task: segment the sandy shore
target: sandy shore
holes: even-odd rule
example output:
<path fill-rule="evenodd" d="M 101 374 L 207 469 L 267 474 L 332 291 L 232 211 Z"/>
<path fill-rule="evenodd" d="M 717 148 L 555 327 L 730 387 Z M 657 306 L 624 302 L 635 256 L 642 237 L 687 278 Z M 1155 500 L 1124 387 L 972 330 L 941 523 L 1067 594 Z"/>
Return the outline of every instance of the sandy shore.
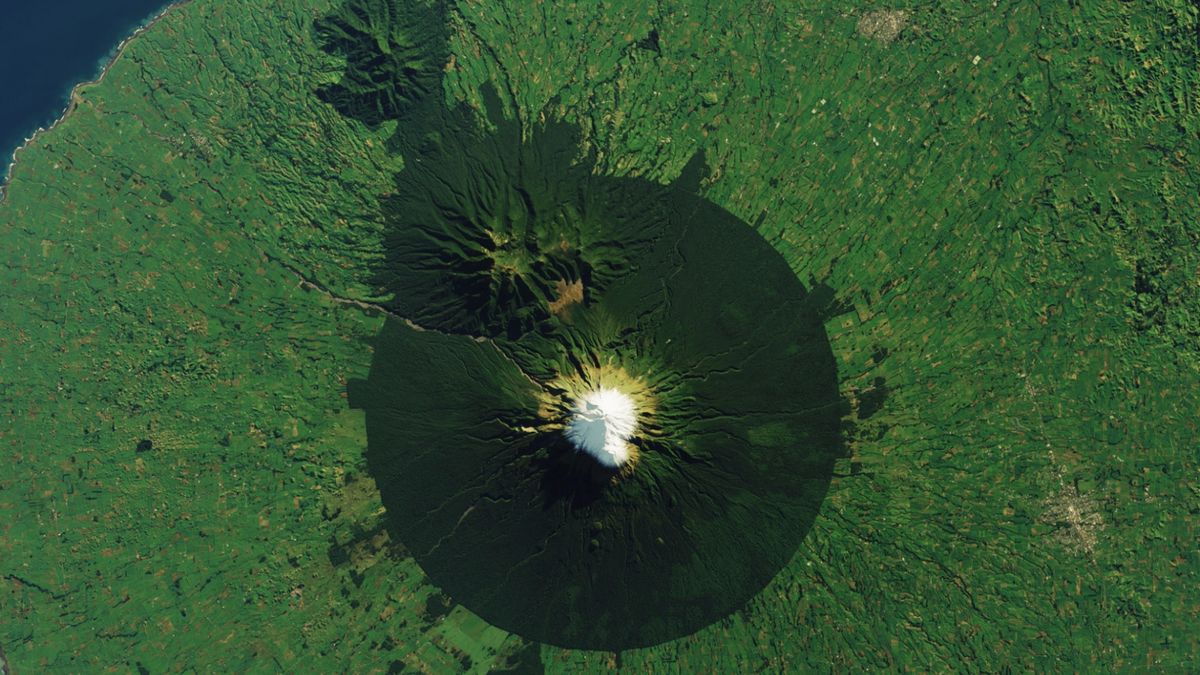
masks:
<path fill-rule="evenodd" d="M 168 13 L 181 6 L 188 4 L 192 0 L 180 0 L 169 4 L 125 38 L 118 44 L 110 58 L 94 79 L 78 83 L 72 87 L 67 104 L 63 111 L 49 127 L 40 127 L 13 151 L 10 162 L 0 180 L 0 202 L 4 202 L 7 192 L 7 188 L 22 151 L 41 134 L 57 126 L 77 107 L 80 100 L 78 94 L 80 88 L 101 82 L 132 41 L 163 19 Z"/>

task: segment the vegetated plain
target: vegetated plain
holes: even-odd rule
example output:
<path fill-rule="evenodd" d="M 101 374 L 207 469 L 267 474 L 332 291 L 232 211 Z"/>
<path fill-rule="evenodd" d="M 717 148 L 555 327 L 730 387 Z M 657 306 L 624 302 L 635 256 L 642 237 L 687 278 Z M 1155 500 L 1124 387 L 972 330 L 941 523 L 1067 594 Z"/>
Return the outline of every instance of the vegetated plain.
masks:
<path fill-rule="evenodd" d="M 947 668 L 969 661 L 984 669 L 1184 668 L 1196 662 L 1198 479 L 1195 448 L 1200 336 L 1197 9 L 1183 0 L 1106 7 L 1036 4 L 946 7 L 744 3 L 703 5 L 464 3 L 451 6 L 445 100 L 483 110 L 481 91 L 493 84 L 508 118 L 527 125 L 544 117 L 571 120 L 602 175 L 671 183 L 700 150 L 711 168 L 699 194 L 757 228 L 809 288 L 830 288 L 828 333 L 848 414 L 850 456 L 838 462 L 824 506 L 791 562 L 739 612 L 678 641 L 619 653 L 559 649 L 506 634 L 440 594 L 389 530 L 364 460 L 365 416 L 347 405 L 346 381 L 367 378 L 387 301 L 369 275 L 385 257 L 383 209 L 407 160 L 393 145 L 396 122 L 348 120 L 317 94 L 340 81 L 346 60 L 322 51 L 314 24 L 337 8 L 330 3 L 191 1 L 133 42 L 101 83 L 83 89 L 77 111 L 22 151 L 0 210 L 3 239 L 0 382 L 5 470 L 0 476 L 0 645 L 17 672 L 100 668 L 484 670 L 498 668 L 681 670 Z"/>

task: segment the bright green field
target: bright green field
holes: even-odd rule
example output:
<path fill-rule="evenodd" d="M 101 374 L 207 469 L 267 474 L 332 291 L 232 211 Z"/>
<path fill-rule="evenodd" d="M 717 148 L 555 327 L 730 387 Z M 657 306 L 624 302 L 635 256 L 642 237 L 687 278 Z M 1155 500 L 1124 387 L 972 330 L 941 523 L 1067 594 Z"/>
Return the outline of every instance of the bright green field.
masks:
<path fill-rule="evenodd" d="M 808 287 L 831 288 L 838 310 L 825 324 L 837 363 L 851 456 L 840 461 L 820 514 L 790 563 L 741 610 L 683 639 L 622 653 L 573 651 L 527 642 L 488 624 L 441 594 L 386 528 L 380 495 L 365 469 L 365 414 L 348 406 L 346 382 L 366 378 L 383 320 L 369 270 L 383 258 L 381 207 L 406 159 L 390 149 L 395 122 L 372 129 L 340 115 L 313 92 L 337 82 L 346 65 L 319 48 L 312 24 L 335 8 L 328 0 L 192 0 L 131 42 L 101 82 L 79 90 L 76 110 L 20 152 L 0 208 L 0 644 L 14 672 L 234 671 L 481 672 L 497 668 L 575 672 L 620 666 L 633 672 L 937 670 L 1194 670 L 1200 666 L 1200 224 L 1200 22 L 1188 0 L 1129 3 L 915 3 L 885 8 L 834 2 L 480 2 L 452 2 L 444 98 L 479 105 L 481 85 L 494 84 L 511 119 L 561 118 L 581 127 L 601 174 L 671 183 L 699 149 L 712 167 L 701 194 L 757 228 Z"/>

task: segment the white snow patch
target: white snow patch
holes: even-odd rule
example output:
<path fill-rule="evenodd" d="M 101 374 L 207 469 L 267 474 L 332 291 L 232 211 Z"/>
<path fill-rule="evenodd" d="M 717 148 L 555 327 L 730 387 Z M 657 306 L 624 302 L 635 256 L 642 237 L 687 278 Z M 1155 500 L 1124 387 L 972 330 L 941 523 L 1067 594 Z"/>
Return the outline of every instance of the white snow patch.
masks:
<path fill-rule="evenodd" d="M 572 416 L 565 429 L 565 437 L 579 449 L 593 456 L 596 460 L 609 467 L 618 467 L 630 460 L 630 447 L 628 441 L 637 430 L 637 414 L 633 401 L 623 393 L 611 388 L 602 388 L 589 392 L 577 399 Z"/>

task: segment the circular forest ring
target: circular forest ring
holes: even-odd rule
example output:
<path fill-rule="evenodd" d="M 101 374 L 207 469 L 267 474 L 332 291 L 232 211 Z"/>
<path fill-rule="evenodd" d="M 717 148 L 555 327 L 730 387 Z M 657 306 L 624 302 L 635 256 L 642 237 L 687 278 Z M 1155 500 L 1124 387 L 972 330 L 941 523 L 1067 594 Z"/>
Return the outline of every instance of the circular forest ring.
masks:
<path fill-rule="evenodd" d="M 694 193 L 700 156 L 674 185 L 597 174 L 574 126 L 553 120 L 529 130 L 503 118 L 494 90 L 483 90 L 491 129 L 483 130 L 475 110 L 446 107 L 437 94 L 418 99 L 380 89 L 388 73 L 354 73 L 355 66 L 393 68 L 356 47 L 333 45 L 331 51 L 353 55 L 334 101 L 341 112 L 375 124 L 381 108 L 404 118 L 393 144 L 406 160 L 394 196 L 386 202 L 386 262 L 377 270 L 376 284 L 393 295 L 391 318 L 376 340 L 370 376 L 351 390 L 352 405 L 366 410 L 368 467 L 379 489 L 392 529 L 437 586 L 492 624 L 530 639 L 567 647 L 618 651 L 685 636 L 739 609 L 789 561 L 814 520 L 843 447 L 835 361 L 816 304 L 782 257 L 748 224 Z M 608 464 L 579 449 L 567 432 L 582 397 L 612 389 L 627 399 L 637 421 L 623 420 L 629 458 Z M 350 17 L 386 14 L 392 3 L 355 1 Z M 417 44 L 388 22 L 359 20 L 355 25 L 382 27 L 393 42 Z M 372 83 L 355 97 L 354 82 Z"/>

